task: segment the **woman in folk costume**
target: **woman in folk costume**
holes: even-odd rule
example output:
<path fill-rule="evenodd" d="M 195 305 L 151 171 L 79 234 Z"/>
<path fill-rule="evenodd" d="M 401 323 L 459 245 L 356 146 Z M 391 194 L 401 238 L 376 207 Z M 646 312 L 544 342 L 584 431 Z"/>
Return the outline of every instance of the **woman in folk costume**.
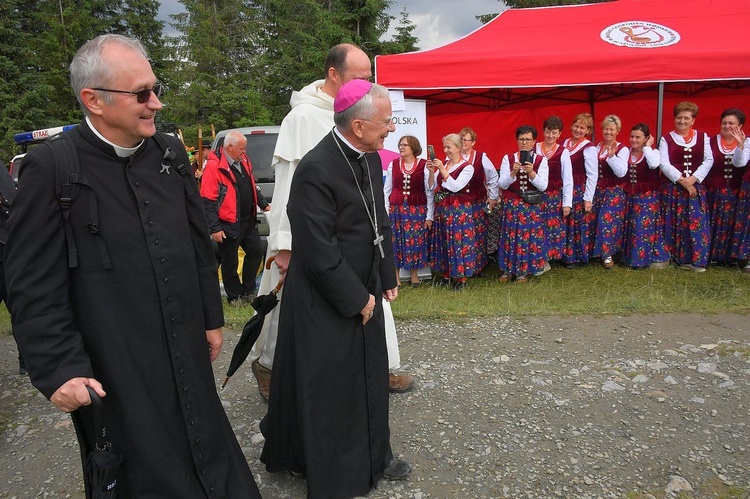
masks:
<path fill-rule="evenodd" d="M 544 235 L 546 260 L 542 273 L 550 268 L 549 260 L 562 260 L 565 241 L 565 221 L 571 211 L 573 194 L 573 182 L 572 169 L 569 150 L 558 143 L 563 127 L 562 120 L 556 116 L 550 116 L 543 123 L 544 141 L 536 143 L 535 150 L 536 155 L 547 159 L 549 174 L 548 185 L 541 205 L 544 221 Z"/>
<path fill-rule="evenodd" d="M 425 159 L 419 159 L 422 149 L 418 139 L 410 134 L 399 138 L 398 147 L 401 157 L 393 160 L 386 172 L 384 187 L 386 202 L 392 227 L 394 253 L 397 270 L 406 268 L 410 273 L 410 282 L 413 287 L 420 287 L 418 270 L 429 265 L 429 254 L 428 231 L 431 227 L 434 213 L 433 190 L 435 183 L 435 175 L 434 170 L 427 168 Z"/>
<path fill-rule="evenodd" d="M 478 151 L 474 148 L 477 138 L 476 132 L 471 127 L 464 127 L 459 133 L 461 140 L 461 157 L 474 166 L 474 174 L 468 188 L 473 199 L 474 215 L 476 221 L 477 235 L 476 239 L 477 247 L 477 271 L 474 275 L 478 275 L 488 262 L 488 254 L 496 251 L 496 241 L 490 241 L 489 237 L 491 224 L 498 221 L 498 217 L 492 215 L 498 199 L 498 173 L 493 163 L 484 152 Z"/>
<path fill-rule="evenodd" d="M 460 136 L 454 133 L 443 137 L 443 147 L 447 158 L 445 163 L 438 159 L 428 162 L 428 168 L 433 167 L 438 170 L 436 188 L 434 195 L 435 213 L 431 246 L 432 268 L 443 275 L 436 284 L 451 287 L 456 290 L 464 290 L 466 283 L 466 278 L 474 275 L 477 271 L 476 220 L 473 215 L 473 200 L 469 192 L 468 186 L 474 173 L 474 166 L 461 158 L 461 143 Z"/>
<path fill-rule="evenodd" d="M 617 141 L 617 136 L 622 127 L 621 119 L 615 115 L 607 115 L 602 122 L 602 141 L 597 145 L 598 167 L 597 187 L 594 199 L 593 208 L 594 217 L 590 227 L 591 233 L 590 239 L 593 244 L 591 257 L 601 257 L 603 266 L 607 269 L 611 269 L 615 265 L 612 256 L 621 250 L 626 206 L 624 188 L 624 177 L 628 168 L 628 159 L 629 151 L 626 145 Z"/>
<path fill-rule="evenodd" d="M 623 242 L 623 261 L 628 267 L 662 269 L 667 267 L 670 255 L 666 250 L 663 239 L 663 226 L 661 218 L 661 194 L 659 176 L 660 159 L 658 150 L 653 149 L 654 139 L 646 123 L 640 123 L 632 128 L 630 135 L 630 146 L 627 171 L 624 187 L 626 202 L 625 226 Z"/>
<path fill-rule="evenodd" d="M 710 238 L 710 229 L 705 190 L 701 184 L 714 164 L 708 135 L 693 128 L 698 111 L 698 106 L 692 102 L 684 101 L 676 105 L 673 111 L 675 119 L 675 130 L 664 135 L 660 140 L 659 147 L 662 178 L 662 207 L 665 243 L 673 259 L 681 268 L 703 273 L 708 262 Z"/>
<path fill-rule="evenodd" d="M 750 160 L 750 138 L 746 138 L 743 142 L 741 164 L 745 167 L 740 189 L 738 195 L 730 256 L 734 259 L 745 262 L 742 272 L 750 274 L 750 169 L 746 166 Z"/>
<path fill-rule="evenodd" d="M 544 217 L 540 203 L 548 184 L 547 157 L 534 154 L 534 145 L 537 135 L 536 129 L 532 126 L 524 125 L 515 129 L 519 151 L 505 156 L 501 164 L 499 179 L 500 186 L 503 190 L 503 202 L 501 210 L 501 222 L 500 239 L 498 245 L 498 265 L 502 273 L 499 282 L 508 282 L 514 277 L 517 283 L 527 283 L 531 274 L 543 271 L 546 258 L 544 239 Z"/>
<path fill-rule="evenodd" d="M 585 137 L 591 133 L 593 125 L 593 118 L 591 114 L 581 113 L 576 116 L 571 127 L 572 136 L 564 141 L 563 145 L 569 151 L 571 162 L 573 178 L 573 205 L 570 214 L 566 219 L 566 228 L 563 261 L 568 269 L 577 267 L 580 263 L 588 263 L 590 243 L 588 229 L 592 219 L 592 209 L 598 174 L 598 161 L 596 147 Z"/>
<path fill-rule="evenodd" d="M 745 113 L 733 107 L 724 111 L 721 116 L 720 133 L 710 138 L 711 151 L 713 158 L 713 166 L 701 184 L 705 188 L 711 226 L 709 261 L 728 263 L 730 259 L 732 240 L 735 222 L 735 216 L 738 196 L 746 163 L 742 161 L 743 149 L 746 136 L 742 130 L 745 120 Z"/>

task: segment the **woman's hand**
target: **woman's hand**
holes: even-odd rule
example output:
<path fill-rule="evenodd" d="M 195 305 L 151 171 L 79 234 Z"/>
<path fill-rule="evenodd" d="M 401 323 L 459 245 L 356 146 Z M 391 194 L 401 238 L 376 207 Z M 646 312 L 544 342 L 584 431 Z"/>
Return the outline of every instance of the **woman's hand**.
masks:
<path fill-rule="evenodd" d="M 737 147 L 742 148 L 746 138 L 746 134 L 744 132 L 740 127 L 735 125 L 731 127 L 730 133 L 737 143 Z"/>
<path fill-rule="evenodd" d="M 426 220 L 425 222 L 425 226 L 427 229 L 431 229 L 433 225 L 433 221 L 431 220 Z"/>

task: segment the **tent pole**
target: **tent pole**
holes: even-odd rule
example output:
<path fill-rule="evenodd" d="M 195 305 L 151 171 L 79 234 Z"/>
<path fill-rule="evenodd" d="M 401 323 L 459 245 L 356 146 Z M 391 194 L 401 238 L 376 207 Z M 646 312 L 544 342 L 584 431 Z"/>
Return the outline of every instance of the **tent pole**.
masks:
<path fill-rule="evenodd" d="M 592 127 L 591 134 L 591 141 L 596 143 L 596 121 L 595 106 L 595 102 L 594 87 L 590 85 L 589 90 L 589 101 L 590 113 L 592 117 L 594 122 L 594 126 Z"/>
<path fill-rule="evenodd" d="M 662 133 L 663 110 L 664 90 L 664 83 L 660 82 L 658 86 L 658 93 L 657 122 L 655 139 L 657 140 L 661 137 Z M 658 148 L 658 142 L 657 145 Z"/>

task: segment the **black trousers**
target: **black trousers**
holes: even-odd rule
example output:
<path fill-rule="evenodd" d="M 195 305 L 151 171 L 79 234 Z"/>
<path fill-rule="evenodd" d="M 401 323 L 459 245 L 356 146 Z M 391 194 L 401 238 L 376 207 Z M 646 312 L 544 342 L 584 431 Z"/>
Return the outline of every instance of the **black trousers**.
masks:
<path fill-rule="evenodd" d="M 219 246 L 219 253 L 221 270 L 224 287 L 228 300 L 231 301 L 241 296 L 256 292 L 255 278 L 264 256 L 260 237 L 255 219 L 241 221 L 239 225 L 239 232 L 236 238 L 227 237 Z M 242 278 L 240 279 L 237 271 L 239 262 L 238 251 L 240 246 L 246 254 L 243 265 Z"/>

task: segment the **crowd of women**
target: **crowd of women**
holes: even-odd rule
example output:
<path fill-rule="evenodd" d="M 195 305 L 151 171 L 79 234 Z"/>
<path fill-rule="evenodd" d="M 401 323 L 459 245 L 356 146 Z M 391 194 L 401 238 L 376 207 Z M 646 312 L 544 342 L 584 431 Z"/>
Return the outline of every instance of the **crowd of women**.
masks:
<path fill-rule="evenodd" d="M 498 170 L 485 154 L 474 149 L 477 137 L 471 127 L 443 137 L 444 160 L 431 154 L 421 160 L 422 147 L 414 136 L 401 137 L 398 144 L 400 156 L 387 167 L 385 193 L 393 230 L 396 267 L 409 271 L 412 287 L 420 285 L 418 269 L 428 267 L 441 275 L 435 283 L 461 290 L 466 286 L 466 278 L 479 275 L 491 256 L 496 259 L 501 274 L 498 281 L 524 283 L 550 269 L 550 260 L 572 269 L 596 259 L 608 270 L 614 267 L 616 259 L 629 268 L 664 269 L 672 262 L 682 268 L 702 273 L 710 262 L 745 265 L 742 270 L 750 274 L 750 141 L 742 130 L 746 114 L 733 107 L 722 112 L 719 133 L 714 136 L 694 128 L 699 106 L 686 100 L 674 107 L 674 129 L 657 140 L 644 122 L 631 128 L 628 145 L 618 139 L 623 124 L 617 115 L 607 115 L 601 123 L 601 140 L 597 145 L 588 139 L 595 125 L 591 114 L 581 113 L 572 120 L 571 136 L 560 143 L 564 122 L 554 115 L 543 121 L 541 141 L 534 125 L 519 126 L 516 130 L 517 150 L 504 155 Z"/>

